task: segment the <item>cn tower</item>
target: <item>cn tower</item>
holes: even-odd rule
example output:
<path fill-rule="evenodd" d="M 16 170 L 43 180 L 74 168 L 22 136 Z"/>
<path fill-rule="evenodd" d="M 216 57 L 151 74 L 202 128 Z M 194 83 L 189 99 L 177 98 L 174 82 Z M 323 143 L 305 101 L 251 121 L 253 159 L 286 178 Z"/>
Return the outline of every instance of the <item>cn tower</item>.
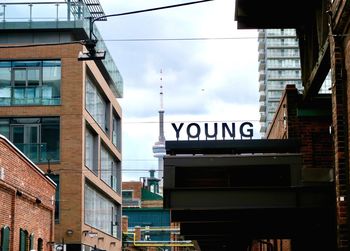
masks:
<path fill-rule="evenodd" d="M 160 180 L 159 187 L 160 185 L 160 193 L 163 194 L 163 183 L 164 163 L 163 158 L 166 154 L 165 146 L 164 125 L 164 118 L 163 97 L 163 87 L 164 86 L 160 85 L 160 100 L 159 121 L 159 137 L 157 143 L 156 141 L 153 147 L 153 151 L 154 157 L 158 158 L 158 177 Z M 161 80 L 162 82 L 162 77 Z"/>

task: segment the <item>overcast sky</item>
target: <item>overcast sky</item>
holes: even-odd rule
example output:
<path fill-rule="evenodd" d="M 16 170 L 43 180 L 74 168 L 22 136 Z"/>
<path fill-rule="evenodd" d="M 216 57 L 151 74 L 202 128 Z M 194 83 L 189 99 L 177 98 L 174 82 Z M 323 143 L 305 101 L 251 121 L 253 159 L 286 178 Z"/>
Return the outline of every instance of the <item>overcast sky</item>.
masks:
<path fill-rule="evenodd" d="M 258 55 L 257 30 L 237 30 L 234 16 L 235 0 L 217 0 L 198 4 L 119 17 L 111 17 L 106 21 L 97 22 L 99 30 L 124 80 L 124 97 L 118 100 L 122 107 L 123 115 L 123 181 L 136 180 L 143 176 L 148 176 L 148 172 L 143 170 L 157 169 L 157 160 L 153 157 L 152 146 L 158 139 L 158 111 L 160 107 L 159 88 L 163 84 L 165 117 L 165 136 L 167 140 L 175 140 L 175 132 L 170 122 L 196 122 L 202 125 L 205 121 L 214 122 L 236 122 L 249 121 L 254 124 L 255 137 L 259 138 L 259 128 Z M 188 2 L 180 0 L 125 0 L 121 1 L 99 0 L 106 14 L 114 14 Z M 129 41 L 134 39 L 172 39 L 169 41 Z M 212 38 L 199 40 L 196 38 Z"/>

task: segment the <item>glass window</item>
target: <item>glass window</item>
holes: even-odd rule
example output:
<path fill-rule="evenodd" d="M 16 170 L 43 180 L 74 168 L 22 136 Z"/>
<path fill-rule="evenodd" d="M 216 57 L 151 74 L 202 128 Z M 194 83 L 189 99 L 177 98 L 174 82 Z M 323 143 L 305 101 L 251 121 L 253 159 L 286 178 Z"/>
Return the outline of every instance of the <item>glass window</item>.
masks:
<path fill-rule="evenodd" d="M 132 199 L 133 191 L 124 190 L 122 191 L 122 195 L 123 201 L 124 199 L 127 200 L 131 200 Z"/>
<path fill-rule="evenodd" d="M 40 143 L 44 145 L 42 147 L 46 148 L 46 159 L 44 155 L 42 155 L 43 162 L 45 160 L 52 160 L 56 161 L 60 159 L 59 153 L 60 153 L 59 137 L 60 133 L 60 122 L 58 117 L 47 117 L 41 119 L 41 141 Z"/>
<path fill-rule="evenodd" d="M 115 145 L 118 150 L 121 150 L 121 120 L 119 116 L 115 114 L 113 114 L 113 118 L 112 139 L 113 144 Z"/>
<path fill-rule="evenodd" d="M 8 139 L 10 138 L 9 135 L 9 119 L 0 119 L 0 134 L 1 134 L 8 138 Z"/>
<path fill-rule="evenodd" d="M 30 234 L 29 239 L 29 250 L 34 250 L 34 234 L 32 234 L 34 233 Z"/>
<path fill-rule="evenodd" d="M 115 191 L 120 192 L 120 163 L 118 163 L 115 157 L 107 150 L 105 146 L 101 145 L 101 179 L 111 187 Z"/>
<path fill-rule="evenodd" d="M 85 204 L 84 209 L 84 213 L 85 223 L 100 230 L 112 235 L 116 237 L 120 237 L 120 223 L 121 213 L 120 206 L 104 196 L 93 188 L 93 187 L 85 183 L 84 202 Z"/>
<path fill-rule="evenodd" d="M 60 94 L 61 71 L 61 62 L 59 61 L 44 61 L 43 64 L 43 80 L 42 95 L 44 100 L 45 98 L 45 102 L 49 102 L 51 100 L 55 103 L 59 104 L 61 95 Z"/>
<path fill-rule="evenodd" d="M 87 76 L 86 79 L 86 109 L 95 120 L 100 127 L 105 131 L 108 130 L 107 125 L 108 127 L 108 122 L 106 122 L 107 118 L 107 104 L 105 100 L 99 92 L 93 83 L 91 79 Z"/>
<path fill-rule="evenodd" d="M 59 125 L 59 117 L 47 117 L 43 118 L 0 118 L 0 133 L 9 138 L 9 140 L 13 143 L 34 162 L 58 161 L 60 159 L 59 152 L 60 148 L 59 141 L 59 136 L 60 132 Z"/>
<path fill-rule="evenodd" d="M 98 158 L 97 154 L 98 144 L 97 135 L 94 133 L 88 128 L 86 128 L 85 133 L 85 165 L 97 175 L 98 175 L 98 163 L 97 158 Z"/>
<path fill-rule="evenodd" d="M 9 251 L 10 239 L 10 228 L 6 226 L 1 229 L 1 244 L 0 242 L 1 247 L 1 251 Z"/>
<path fill-rule="evenodd" d="M 61 62 L 58 60 L 46 60 L 42 61 L 0 61 L 0 106 L 21 105 L 55 105 L 60 104 L 60 93 L 61 71 Z"/>
<path fill-rule="evenodd" d="M 11 103 L 11 66 L 10 62 L 0 62 L 0 105 L 10 105 Z"/>
<path fill-rule="evenodd" d="M 27 80 L 26 73 L 27 73 L 26 69 L 22 69 L 18 68 L 20 69 L 14 69 L 13 73 L 14 71 L 13 82 L 14 86 L 19 87 L 24 86 L 22 87 L 26 86 L 26 78 Z"/>

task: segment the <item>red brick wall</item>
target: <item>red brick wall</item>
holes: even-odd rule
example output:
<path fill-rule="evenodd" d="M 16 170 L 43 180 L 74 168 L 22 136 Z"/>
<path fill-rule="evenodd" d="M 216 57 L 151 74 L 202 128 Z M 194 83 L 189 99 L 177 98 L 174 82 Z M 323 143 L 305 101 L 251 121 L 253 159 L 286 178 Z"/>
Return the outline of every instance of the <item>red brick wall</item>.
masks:
<path fill-rule="evenodd" d="M 141 201 L 141 194 L 142 182 L 132 181 L 128 182 L 123 182 L 122 185 L 122 190 L 132 190 L 133 192 L 133 199 L 140 199 Z"/>
<path fill-rule="evenodd" d="M 272 125 L 267 133 L 267 138 L 270 139 L 297 138 L 300 142 L 300 151 L 302 154 L 303 164 L 303 168 L 310 168 L 314 167 L 321 168 L 331 168 L 334 164 L 332 141 L 332 137 L 329 131 L 329 128 L 332 123 L 331 115 L 327 116 L 307 116 L 298 114 L 298 111 L 309 109 L 320 109 L 320 104 L 324 105 L 326 110 L 327 105 L 331 106 L 330 100 L 324 100 L 309 102 L 302 102 L 302 95 L 300 95 L 294 85 L 287 85 L 286 89 L 281 101 Z"/>
<path fill-rule="evenodd" d="M 49 250 L 50 246 L 46 245 L 47 242 L 53 241 L 54 233 L 53 227 L 54 215 L 54 205 L 55 185 L 49 181 L 39 169 L 18 151 L 4 138 L 0 137 L 0 166 L 4 172 L 3 179 L 0 179 L 0 198 L 1 202 L 0 213 L 0 227 L 7 226 L 11 229 L 10 236 L 10 250 L 19 250 L 19 236 L 20 228 L 27 230 L 29 235 L 34 233 L 34 249 L 37 249 L 37 242 L 38 238 L 43 239 L 43 250 Z"/>
<path fill-rule="evenodd" d="M 334 168 L 334 158 L 332 136 L 329 131 L 329 128 L 332 124 L 332 117 L 330 112 L 329 115 L 317 115 L 317 112 L 321 112 L 327 109 L 330 111 L 331 105 L 331 98 L 326 99 L 309 101 L 304 102 L 302 95 L 298 93 L 298 92 L 294 85 L 287 85 L 281 100 L 273 122 L 266 135 L 268 139 L 282 139 L 293 138 L 299 140 L 300 144 L 300 153 L 302 153 L 302 160 L 304 172 L 313 168 Z M 275 240 L 279 243 L 277 245 L 279 248 L 282 244 L 282 250 L 291 250 L 291 244 L 290 240 Z M 268 250 L 256 243 L 253 250 L 257 251 Z M 305 111 L 312 111 L 306 115 Z"/>

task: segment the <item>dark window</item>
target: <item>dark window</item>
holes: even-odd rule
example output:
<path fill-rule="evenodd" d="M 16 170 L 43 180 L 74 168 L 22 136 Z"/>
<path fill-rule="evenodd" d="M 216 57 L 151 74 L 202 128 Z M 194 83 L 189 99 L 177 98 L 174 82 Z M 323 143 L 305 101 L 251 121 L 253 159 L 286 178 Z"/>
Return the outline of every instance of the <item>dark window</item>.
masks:
<path fill-rule="evenodd" d="M 123 190 L 122 192 L 122 196 L 123 200 L 131 200 L 132 199 L 133 191 L 131 191 Z"/>
<path fill-rule="evenodd" d="M 10 235 L 10 231 L 9 227 L 6 226 L 1 229 L 1 251 L 9 251 Z"/>
<path fill-rule="evenodd" d="M 37 251 L 43 251 L 43 239 L 39 238 L 37 244 Z"/>
<path fill-rule="evenodd" d="M 98 141 L 97 134 L 87 127 L 86 126 L 85 137 L 85 164 L 89 169 L 95 173 L 95 175 L 98 175 Z"/>
<path fill-rule="evenodd" d="M 60 135 L 59 126 L 59 117 L 47 117 L 45 118 L 0 118 L 0 133 L 6 136 L 12 142 L 29 158 L 34 162 L 39 163 L 50 161 L 59 161 L 59 133 Z"/>
<path fill-rule="evenodd" d="M 26 230 L 20 229 L 20 238 L 19 242 L 20 240 L 19 250 L 22 251 L 27 251 L 28 243 L 28 232 Z"/>
<path fill-rule="evenodd" d="M 119 116 L 115 114 L 113 114 L 113 118 L 112 139 L 113 144 L 115 145 L 118 150 L 121 150 L 121 120 Z"/>

